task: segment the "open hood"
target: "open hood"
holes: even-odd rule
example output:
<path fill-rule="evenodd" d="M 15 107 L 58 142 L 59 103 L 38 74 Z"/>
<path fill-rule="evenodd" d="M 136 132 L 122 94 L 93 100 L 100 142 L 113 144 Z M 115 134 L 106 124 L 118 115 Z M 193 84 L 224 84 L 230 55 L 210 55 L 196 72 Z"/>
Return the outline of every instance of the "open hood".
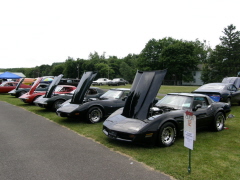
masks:
<path fill-rule="evenodd" d="M 61 79 L 63 76 L 61 73 L 60 75 L 54 78 L 49 87 L 44 97 L 45 98 L 50 98 L 52 95 L 56 87 L 59 83 Z"/>
<path fill-rule="evenodd" d="M 24 80 L 24 78 L 21 78 L 16 87 L 15 90 L 18 90 L 20 86 Z"/>
<path fill-rule="evenodd" d="M 136 73 L 134 81 L 128 97 L 125 104 L 122 115 L 128 118 L 131 118 L 143 120 L 146 119 L 149 111 L 148 111 L 154 100 L 158 92 L 164 78 L 166 74 L 167 70 L 159 70 L 155 71 L 139 71 Z"/>
<path fill-rule="evenodd" d="M 32 94 L 33 94 L 33 93 L 39 84 L 42 79 L 42 76 L 41 78 L 37 78 L 36 80 L 30 89 L 28 93 L 30 94 L 28 95 Z"/>
<path fill-rule="evenodd" d="M 97 74 L 97 72 L 88 71 L 90 72 L 85 72 L 82 77 L 78 84 L 78 85 L 75 91 L 71 100 L 71 103 L 74 104 L 81 104 L 83 102 L 84 98 L 85 95 L 87 91 L 91 85 L 93 80 Z"/>

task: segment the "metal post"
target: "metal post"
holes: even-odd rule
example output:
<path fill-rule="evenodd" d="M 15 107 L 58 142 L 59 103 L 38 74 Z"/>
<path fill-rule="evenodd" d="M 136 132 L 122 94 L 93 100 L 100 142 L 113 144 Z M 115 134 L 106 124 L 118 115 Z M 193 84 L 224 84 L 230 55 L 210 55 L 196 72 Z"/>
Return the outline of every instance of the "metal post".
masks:
<path fill-rule="evenodd" d="M 189 149 L 189 160 L 188 173 L 191 173 L 191 149 Z"/>

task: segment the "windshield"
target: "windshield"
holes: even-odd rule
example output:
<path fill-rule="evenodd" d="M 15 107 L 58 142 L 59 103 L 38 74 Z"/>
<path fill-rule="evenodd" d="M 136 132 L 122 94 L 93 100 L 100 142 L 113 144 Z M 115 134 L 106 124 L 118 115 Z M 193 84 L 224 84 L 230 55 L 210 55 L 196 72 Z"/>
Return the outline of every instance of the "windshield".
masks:
<path fill-rule="evenodd" d="M 170 107 L 176 109 L 183 109 L 190 108 L 192 100 L 192 97 L 184 96 L 170 95 L 166 95 L 166 96 L 157 102 L 156 105 L 157 106 L 159 107 L 164 106 Z"/>
<path fill-rule="evenodd" d="M 16 86 L 18 84 L 15 82 L 3 82 L 0 86 Z"/>
<path fill-rule="evenodd" d="M 105 98 L 109 99 L 110 98 L 119 99 L 121 96 L 123 92 L 124 91 L 116 90 L 110 90 L 108 91 L 101 96 L 100 98 Z"/>
<path fill-rule="evenodd" d="M 63 87 L 61 86 L 57 86 L 54 91 L 57 92 L 61 91 Z"/>
<path fill-rule="evenodd" d="M 0 86 L 3 86 L 7 83 L 9 82 L 3 82 Z"/>

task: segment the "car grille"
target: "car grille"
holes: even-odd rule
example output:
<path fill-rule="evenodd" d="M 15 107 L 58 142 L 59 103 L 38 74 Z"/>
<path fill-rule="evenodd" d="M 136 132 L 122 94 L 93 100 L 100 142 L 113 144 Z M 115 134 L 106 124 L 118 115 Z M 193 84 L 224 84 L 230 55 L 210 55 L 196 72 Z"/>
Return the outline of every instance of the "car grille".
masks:
<path fill-rule="evenodd" d="M 109 138 L 114 139 L 125 141 L 133 141 L 133 138 L 131 138 L 129 133 L 124 133 L 116 131 L 110 130 L 108 128 L 104 127 L 103 130 L 103 131 Z"/>

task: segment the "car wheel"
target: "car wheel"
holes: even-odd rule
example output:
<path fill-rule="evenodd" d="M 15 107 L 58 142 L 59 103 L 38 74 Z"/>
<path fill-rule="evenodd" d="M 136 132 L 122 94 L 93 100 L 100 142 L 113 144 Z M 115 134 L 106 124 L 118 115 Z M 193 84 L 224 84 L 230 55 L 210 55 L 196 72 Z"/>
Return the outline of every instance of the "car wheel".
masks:
<path fill-rule="evenodd" d="M 228 106 L 231 106 L 231 98 L 227 98 L 227 99 L 226 103 L 230 105 Z"/>
<path fill-rule="evenodd" d="M 52 108 L 53 111 L 56 111 L 59 107 L 60 109 L 61 104 L 65 102 L 65 100 L 61 99 L 60 100 L 56 100 L 53 105 Z"/>
<path fill-rule="evenodd" d="M 158 138 L 158 142 L 159 146 L 165 147 L 169 147 L 170 146 L 175 142 L 176 136 L 176 127 L 173 123 L 169 122 L 168 122 L 164 124 L 160 127 Z"/>
<path fill-rule="evenodd" d="M 102 86 L 102 83 L 100 83 L 99 86 Z"/>
<path fill-rule="evenodd" d="M 26 93 L 26 91 L 21 91 L 19 92 L 17 97 L 19 97 Z"/>
<path fill-rule="evenodd" d="M 222 112 L 218 112 L 215 117 L 213 125 L 213 130 L 216 131 L 222 131 L 224 128 L 225 121 L 225 117 L 223 113 Z"/>
<path fill-rule="evenodd" d="M 93 107 L 89 109 L 87 113 L 87 118 L 90 123 L 95 123 L 99 122 L 102 118 L 103 117 L 103 113 L 101 109 L 102 108 L 97 107 Z"/>

